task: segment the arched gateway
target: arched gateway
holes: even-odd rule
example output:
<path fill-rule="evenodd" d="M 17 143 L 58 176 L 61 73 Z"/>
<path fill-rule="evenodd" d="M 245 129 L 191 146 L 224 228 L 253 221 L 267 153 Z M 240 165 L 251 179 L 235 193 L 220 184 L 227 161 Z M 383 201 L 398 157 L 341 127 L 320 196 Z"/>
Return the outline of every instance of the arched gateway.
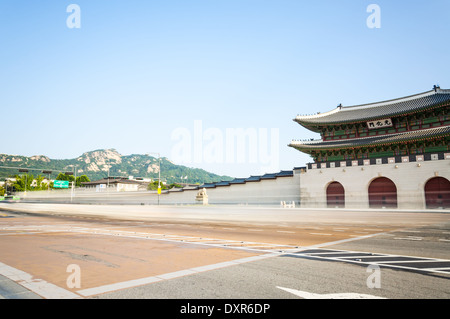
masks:
<path fill-rule="evenodd" d="M 369 208 L 397 208 L 397 189 L 395 184 L 389 179 L 385 177 L 380 177 L 375 179 L 370 183 L 368 191 L 369 195 Z"/>
<path fill-rule="evenodd" d="M 424 188 L 425 194 L 426 208 L 450 208 L 450 181 L 445 178 L 441 177 L 433 177 L 426 183 Z"/>
<path fill-rule="evenodd" d="M 338 182 L 333 182 L 328 185 L 326 192 L 327 194 L 327 207 L 332 208 L 344 208 L 345 206 L 345 191 L 342 185 Z"/>

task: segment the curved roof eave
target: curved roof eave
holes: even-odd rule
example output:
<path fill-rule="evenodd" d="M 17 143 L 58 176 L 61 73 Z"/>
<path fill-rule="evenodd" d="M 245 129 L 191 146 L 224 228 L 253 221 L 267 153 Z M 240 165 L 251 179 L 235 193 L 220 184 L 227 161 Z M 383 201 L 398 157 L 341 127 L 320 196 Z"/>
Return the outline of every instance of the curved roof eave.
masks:
<path fill-rule="evenodd" d="M 298 116 L 293 120 L 301 125 L 309 129 L 317 132 L 317 126 L 324 125 L 333 125 L 355 123 L 362 122 L 410 113 L 414 113 L 434 107 L 438 107 L 446 104 L 450 104 L 450 90 L 445 90 L 438 88 L 438 89 L 406 97 L 381 102 L 352 106 L 339 106 L 335 109 L 328 112 L 305 116 Z"/>
<path fill-rule="evenodd" d="M 332 150 L 367 147 L 401 143 L 411 141 L 417 141 L 441 138 L 441 137 L 450 136 L 450 125 L 430 129 L 426 129 L 401 133 L 391 134 L 379 136 L 358 138 L 343 140 L 328 141 L 316 140 L 311 143 L 297 142 L 294 141 L 287 145 L 303 152 L 308 152 L 324 150 Z"/>

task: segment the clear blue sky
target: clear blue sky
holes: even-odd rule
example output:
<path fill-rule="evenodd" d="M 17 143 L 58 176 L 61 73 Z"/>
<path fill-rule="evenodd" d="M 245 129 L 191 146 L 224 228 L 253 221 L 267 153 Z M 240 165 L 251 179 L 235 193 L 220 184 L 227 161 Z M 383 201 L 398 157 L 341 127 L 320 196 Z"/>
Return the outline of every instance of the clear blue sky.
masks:
<path fill-rule="evenodd" d="M 209 0 L 148 1 L 102 0 L 38 1 L 0 0 L 0 103 L 2 140 L 0 144 L 0 153 L 24 155 L 28 156 L 42 154 L 56 159 L 75 158 L 84 152 L 101 148 L 114 148 L 124 155 L 136 153 L 159 152 L 170 159 L 176 142 L 170 138 L 176 128 L 185 128 L 194 135 L 194 121 L 200 119 L 204 130 L 212 128 L 225 134 L 227 128 L 264 129 L 276 128 L 279 133 L 278 144 L 279 170 L 301 166 L 310 161 L 309 157 L 287 146 L 291 140 L 318 137 L 292 121 L 295 115 L 329 111 L 339 104 L 352 105 L 400 97 L 430 90 L 434 84 L 450 89 L 450 40 L 450 0 L 414 1 L 389 1 Z M 237 177 L 244 177 L 261 173 L 259 163 L 210 163 L 193 161 L 183 164 Z M 367 5 L 377 3 L 381 9 L 381 29 L 372 29 L 367 26 Z M 72 2 L 81 8 L 81 28 L 68 29 L 66 21 L 70 14 L 65 10 Z M 209 141 L 203 140 L 204 148 Z"/>

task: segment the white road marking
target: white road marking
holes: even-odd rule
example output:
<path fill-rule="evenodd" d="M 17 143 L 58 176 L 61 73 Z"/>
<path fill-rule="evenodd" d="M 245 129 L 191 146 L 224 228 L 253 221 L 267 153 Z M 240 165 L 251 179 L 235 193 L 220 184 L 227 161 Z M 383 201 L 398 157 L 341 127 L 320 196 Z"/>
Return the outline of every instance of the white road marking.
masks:
<path fill-rule="evenodd" d="M 90 296 L 103 293 L 147 284 L 159 281 L 197 273 L 201 271 L 205 271 L 235 265 L 242 263 L 286 254 L 290 252 L 299 250 L 298 246 L 281 245 L 273 244 L 250 242 L 240 242 L 244 247 L 232 247 L 237 241 L 230 242 L 225 247 L 231 247 L 234 249 L 243 249 L 249 251 L 262 252 L 265 254 L 232 261 L 192 268 L 166 274 L 111 284 L 77 291 L 82 296 Z M 120 235 L 124 237 L 179 242 L 181 238 L 186 239 L 193 237 L 160 234 L 142 233 L 104 229 L 98 228 L 93 229 L 86 227 L 69 227 L 62 225 L 42 225 L 38 226 L 14 227 L 14 226 L 3 228 L 9 230 L 18 228 L 23 229 L 48 232 L 64 232 L 87 233 L 95 233 L 103 235 L 116 236 Z M 78 298 L 81 296 L 39 279 L 32 280 L 30 275 L 22 272 L 24 278 L 29 280 L 23 280 L 18 283 L 45 298 Z M 373 235 L 364 236 L 310 246 L 301 248 L 307 248 L 322 247 L 328 245 L 371 237 L 379 234 L 371 234 Z M 211 244 L 191 241 L 193 242 L 185 241 L 189 244 L 198 244 L 219 247 L 224 247 L 223 244 Z M 276 248 L 276 251 L 272 250 L 255 249 L 255 244 L 265 247 Z M 159 236 L 157 237 L 149 237 L 147 236 Z M 207 238 L 197 238 L 205 240 Z M 325 235 L 321 232 L 320 235 Z"/>
<path fill-rule="evenodd" d="M 395 237 L 392 239 L 397 240 L 405 240 L 420 241 L 424 239 L 420 237 L 415 237 L 412 236 L 408 237 Z"/>
<path fill-rule="evenodd" d="M 20 235 L 24 235 L 39 234 L 44 232 L 37 231 L 31 232 L 27 231 L 23 231 L 25 232 L 16 232 L 12 233 L 14 232 L 4 233 L 0 233 L 0 236 L 5 236 Z"/>
<path fill-rule="evenodd" d="M 282 249 L 285 251 L 293 250 L 298 248 L 298 246 L 275 244 L 259 242 L 238 241 L 214 238 L 197 237 L 176 235 L 174 234 L 162 234 L 138 232 L 122 230 L 82 227 L 73 227 L 42 225 L 44 226 L 36 226 L 18 227 L 14 226 L 3 228 L 10 230 L 22 230 L 48 232 L 61 232 L 84 233 L 94 234 L 98 235 L 115 236 L 153 240 L 164 241 L 188 244 L 206 245 L 207 246 L 238 249 L 243 250 L 254 251 L 264 253 L 270 252 L 270 249 L 262 249 L 262 247 L 271 247 L 278 250 Z M 240 246 L 236 246 L 237 243 Z"/>
<path fill-rule="evenodd" d="M 133 280 L 116 283 L 97 287 L 80 290 L 76 291 L 81 295 L 87 297 L 91 296 L 110 292 L 122 289 L 130 288 L 143 285 L 165 280 L 177 278 L 202 272 L 226 267 L 245 263 L 263 259 L 268 258 L 279 255 L 281 255 L 277 253 L 271 253 L 263 255 L 243 258 L 235 260 L 191 268 L 169 273 Z"/>
<path fill-rule="evenodd" d="M 309 233 L 312 235 L 319 235 L 326 236 L 330 236 L 333 234 L 327 233 Z"/>
<path fill-rule="evenodd" d="M 45 280 L 33 278 L 33 276 L 25 272 L 7 265 L 0 262 L 0 274 L 12 280 L 33 292 L 47 299 L 69 299 L 80 298 L 80 295 L 76 294 L 72 292 L 50 283 L 45 281 Z"/>
<path fill-rule="evenodd" d="M 445 262 L 449 260 L 436 259 L 428 258 L 429 259 L 417 260 L 410 260 L 406 261 L 402 260 L 397 261 L 393 260 L 389 261 L 377 261 L 373 263 L 376 264 L 382 264 L 380 265 L 387 264 L 393 264 L 400 263 L 398 264 L 407 263 L 414 263 L 412 264 L 420 263 L 439 262 Z M 434 268 L 426 268 L 423 270 L 436 269 Z M 415 267 L 410 267 L 413 268 Z"/>
<path fill-rule="evenodd" d="M 372 295 L 355 293 L 340 293 L 322 294 L 312 293 L 289 288 L 287 288 L 276 286 L 280 289 L 305 299 L 385 299 L 385 298 Z"/>
<path fill-rule="evenodd" d="M 345 243 L 362 239 L 365 239 L 377 236 L 385 233 L 375 233 L 373 234 L 372 234 L 360 236 L 354 237 L 356 236 L 351 236 L 354 238 L 351 238 L 340 240 L 314 245 L 312 245 L 305 248 L 319 248 L 338 244 Z"/>

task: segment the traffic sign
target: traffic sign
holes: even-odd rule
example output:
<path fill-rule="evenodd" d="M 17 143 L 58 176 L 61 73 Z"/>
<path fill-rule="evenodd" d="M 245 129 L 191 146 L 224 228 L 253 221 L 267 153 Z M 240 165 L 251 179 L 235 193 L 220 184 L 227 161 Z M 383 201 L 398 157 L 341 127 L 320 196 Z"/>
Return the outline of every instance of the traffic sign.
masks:
<path fill-rule="evenodd" d="M 69 181 L 65 181 L 55 180 L 53 186 L 53 188 L 69 188 Z"/>

